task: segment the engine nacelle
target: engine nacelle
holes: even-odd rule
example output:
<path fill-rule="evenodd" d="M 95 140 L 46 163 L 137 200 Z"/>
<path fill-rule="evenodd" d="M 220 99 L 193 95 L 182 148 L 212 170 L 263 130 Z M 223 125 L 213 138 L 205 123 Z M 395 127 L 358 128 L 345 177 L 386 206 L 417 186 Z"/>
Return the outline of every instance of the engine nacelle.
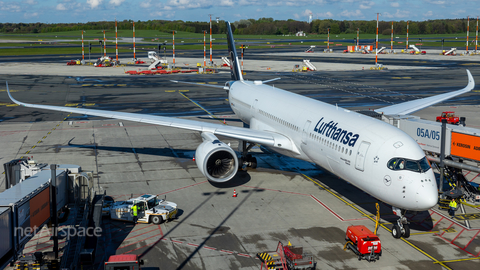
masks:
<path fill-rule="evenodd" d="M 195 158 L 197 166 L 203 175 L 207 177 L 210 181 L 217 182 L 225 182 L 230 180 L 236 175 L 238 167 L 238 159 L 234 150 L 228 145 L 222 142 L 215 136 L 211 133 L 202 133 L 203 143 L 199 145 L 197 149 L 196 148 Z"/>

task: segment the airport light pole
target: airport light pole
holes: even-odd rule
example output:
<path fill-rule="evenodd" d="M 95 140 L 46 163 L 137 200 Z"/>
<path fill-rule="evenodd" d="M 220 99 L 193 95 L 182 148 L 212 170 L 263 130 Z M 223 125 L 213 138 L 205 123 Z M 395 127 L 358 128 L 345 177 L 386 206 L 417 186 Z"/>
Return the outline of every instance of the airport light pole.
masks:
<path fill-rule="evenodd" d="M 476 30 L 476 34 L 475 49 L 475 53 L 477 53 L 478 39 L 478 17 L 477 15 L 477 21 Z"/>
<path fill-rule="evenodd" d="M 377 13 L 377 20 L 376 35 L 376 47 L 375 62 L 375 66 L 379 65 L 378 64 L 377 62 L 378 48 L 378 25 L 379 17 L 379 13 Z"/>
<path fill-rule="evenodd" d="M 359 28 L 357 28 L 357 50 L 360 50 L 359 45 Z"/>
<path fill-rule="evenodd" d="M 211 18 L 213 14 L 209 14 L 210 20 L 210 65 L 213 65 L 212 52 L 212 29 Z"/>
<path fill-rule="evenodd" d="M 136 61 L 135 48 L 135 24 L 133 21 L 133 47 L 134 61 Z"/>
<path fill-rule="evenodd" d="M 117 21 L 115 18 L 115 27 L 116 43 L 116 64 L 118 64 L 118 42 L 117 27 Z"/>
<path fill-rule="evenodd" d="M 206 67 L 206 38 L 205 40 L 206 35 L 206 31 L 202 31 L 204 32 L 204 70 Z M 205 73 L 205 70 L 204 71 Z"/>
<path fill-rule="evenodd" d="M 82 36 L 82 61 L 84 61 L 84 38 L 83 31 L 84 33 L 83 29 L 81 32 Z"/>
<path fill-rule="evenodd" d="M 104 36 L 104 45 L 103 43 L 104 47 L 104 57 L 106 57 L 106 41 L 105 30 L 103 30 Z"/>
<path fill-rule="evenodd" d="M 327 49 L 329 52 L 329 30 L 331 29 L 327 28 Z"/>
<path fill-rule="evenodd" d="M 469 16 L 467 16 L 467 37 L 466 48 L 466 52 L 468 55 L 468 50 L 469 34 Z"/>
<path fill-rule="evenodd" d="M 174 37 L 175 35 L 175 31 L 173 31 L 173 68 L 175 68 L 175 41 Z M 165 48 L 164 49 L 165 51 Z"/>
<path fill-rule="evenodd" d="M 406 44 L 406 49 L 408 53 L 408 40 L 409 26 L 409 21 L 407 21 L 407 29 Z"/>
<path fill-rule="evenodd" d="M 393 20 L 391 23 L 391 53 L 393 53 Z"/>

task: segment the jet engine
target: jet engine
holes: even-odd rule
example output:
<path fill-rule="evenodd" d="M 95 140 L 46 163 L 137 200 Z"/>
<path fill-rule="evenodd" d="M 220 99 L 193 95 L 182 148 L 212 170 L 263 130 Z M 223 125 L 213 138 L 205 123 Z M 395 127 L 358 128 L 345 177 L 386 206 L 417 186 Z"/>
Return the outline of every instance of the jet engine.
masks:
<path fill-rule="evenodd" d="M 217 182 L 225 182 L 230 180 L 236 175 L 238 166 L 238 160 L 235 151 L 228 145 L 222 142 L 215 136 L 211 133 L 203 132 L 202 135 L 203 143 L 199 145 L 197 149 L 196 148 L 195 158 L 197 166 L 203 175 L 207 177 L 210 181 Z"/>

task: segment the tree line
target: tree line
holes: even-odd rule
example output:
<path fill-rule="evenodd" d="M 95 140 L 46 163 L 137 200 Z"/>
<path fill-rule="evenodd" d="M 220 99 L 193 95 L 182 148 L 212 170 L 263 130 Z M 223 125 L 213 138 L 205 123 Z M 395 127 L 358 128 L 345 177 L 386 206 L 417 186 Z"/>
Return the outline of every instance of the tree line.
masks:
<path fill-rule="evenodd" d="M 300 31 L 310 34 L 327 34 L 328 28 L 332 34 L 356 33 L 357 29 L 362 33 L 376 33 L 376 21 L 357 20 L 357 21 L 325 19 L 323 20 L 314 20 L 310 23 L 294 20 L 275 20 L 272 18 L 261 18 L 259 19 L 246 19 L 237 21 L 232 24 L 232 29 L 236 35 L 292 35 Z M 0 23 L 0 33 L 43 33 L 69 31 L 92 30 L 104 30 L 113 31 L 115 28 L 115 21 L 102 21 L 98 22 L 76 23 L 59 23 L 55 24 L 39 23 Z M 409 34 L 448 34 L 465 33 L 467 30 L 467 19 L 443 19 L 445 20 L 409 21 Z M 210 22 L 175 21 L 157 20 L 149 20 L 147 21 L 135 21 L 135 30 L 157 30 L 161 32 L 181 31 L 195 33 L 209 32 Z M 395 35 L 402 35 L 406 34 L 407 28 L 407 21 L 399 21 L 393 23 Z M 224 21 L 217 22 L 212 20 L 212 34 L 223 34 L 227 31 Z M 383 35 L 390 35 L 391 31 L 391 22 L 387 21 L 379 21 L 379 33 Z M 121 30 L 131 30 L 134 21 L 130 20 L 117 21 L 117 27 Z M 474 21 L 471 22 L 470 32 L 475 32 Z"/>

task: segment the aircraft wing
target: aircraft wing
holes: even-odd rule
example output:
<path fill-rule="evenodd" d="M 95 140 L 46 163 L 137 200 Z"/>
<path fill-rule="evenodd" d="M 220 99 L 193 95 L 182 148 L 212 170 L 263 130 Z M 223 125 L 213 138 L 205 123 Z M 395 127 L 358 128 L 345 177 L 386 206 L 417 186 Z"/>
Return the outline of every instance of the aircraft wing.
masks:
<path fill-rule="evenodd" d="M 452 98 L 459 95 L 466 93 L 470 91 L 475 87 L 475 83 L 473 78 L 469 70 L 467 68 L 468 81 L 468 85 L 464 88 L 459 90 L 438 95 L 420 99 L 405 102 L 377 109 L 374 111 L 388 115 L 406 115 L 433 105 Z"/>
<path fill-rule="evenodd" d="M 268 131 L 263 131 L 225 125 L 192 120 L 169 117 L 156 116 L 144 114 L 131 113 L 112 111 L 78 108 L 56 106 L 32 104 L 25 103 L 15 100 L 10 94 L 7 82 L 7 92 L 11 100 L 15 103 L 22 106 L 34 108 L 58 111 L 96 116 L 108 118 L 125 120 L 130 121 L 177 128 L 202 132 L 208 132 L 219 135 L 269 146 L 290 150 L 294 149 L 291 139 L 281 134 Z"/>

